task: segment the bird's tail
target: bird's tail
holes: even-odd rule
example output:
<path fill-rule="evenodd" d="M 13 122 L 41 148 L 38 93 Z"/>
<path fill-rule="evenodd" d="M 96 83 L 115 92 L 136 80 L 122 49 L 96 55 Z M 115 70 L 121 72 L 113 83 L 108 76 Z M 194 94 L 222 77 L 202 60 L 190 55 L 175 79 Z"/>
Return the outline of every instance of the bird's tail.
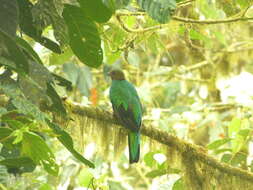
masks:
<path fill-rule="evenodd" d="M 140 154 L 140 132 L 129 132 L 128 137 L 129 152 L 129 156 L 130 164 L 135 163 L 133 162 L 138 162 Z"/>

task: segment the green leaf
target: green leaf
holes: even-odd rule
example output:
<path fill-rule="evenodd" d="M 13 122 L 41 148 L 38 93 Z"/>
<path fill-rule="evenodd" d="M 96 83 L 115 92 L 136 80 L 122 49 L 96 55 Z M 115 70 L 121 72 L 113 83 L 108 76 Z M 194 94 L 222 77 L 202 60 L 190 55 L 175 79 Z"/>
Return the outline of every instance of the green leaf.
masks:
<path fill-rule="evenodd" d="M 16 68 L 19 70 L 17 71 L 28 73 L 29 69 L 28 62 L 25 56 L 22 52 L 20 48 L 19 48 L 14 40 L 7 34 L 0 29 L 0 39 L 2 39 L 6 48 L 7 48 L 8 52 L 9 59 L 13 61 L 16 64 Z"/>
<path fill-rule="evenodd" d="M 185 186 L 183 182 L 182 178 L 181 178 L 177 180 L 174 184 L 172 188 L 172 190 L 185 190 Z"/>
<path fill-rule="evenodd" d="M 16 0 L 0 0 L 0 29 L 9 35 L 13 37 L 16 35 L 16 32 L 18 24 L 18 8 Z"/>
<path fill-rule="evenodd" d="M 145 164 L 150 167 L 151 167 L 156 164 L 156 160 L 152 157 L 156 154 L 158 153 L 162 153 L 160 151 L 156 151 L 154 152 L 147 152 L 149 153 L 145 154 L 144 159 Z"/>
<path fill-rule="evenodd" d="M 233 118 L 228 128 L 228 136 L 232 138 L 235 138 L 236 135 L 239 130 L 240 130 L 241 126 L 241 119 L 237 118 Z"/>
<path fill-rule="evenodd" d="M 19 20 L 19 25 L 22 32 L 29 36 L 42 45 L 54 52 L 59 54 L 61 51 L 60 47 L 58 44 L 47 38 L 42 36 L 42 30 L 37 28 L 36 24 L 31 12 L 33 5 L 29 0 L 18 0 L 19 11 L 20 13 Z"/>
<path fill-rule="evenodd" d="M 85 169 L 82 169 L 78 176 L 78 181 L 80 186 L 84 187 L 88 187 L 89 185 L 92 181 L 93 177 L 93 175 L 89 170 L 84 168 Z"/>
<path fill-rule="evenodd" d="M 93 1 L 89 0 L 78 0 L 79 3 L 81 7 L 86 15 L 86 16 L 95 21 L 101 23 L 106 22 L 111 18 L 112 14 L 112 10 L 111 10 L 106 6 L 105 5 L 102 1 L 103 0 L 97 0 Z"/>
<path fill-rule="evenodd" d="M 220 139 L 213 142 L 207 145 L 207 148 L 211 150 L 216 149 L 225 144 L 231 141 L 231 138 L 223 138 L 225 139 Z"/>
<path fill-rule="evenodd" d="M 222 162 L 229 163 L 230 162 L 232 158 L 232 154 L 224 154 L 221 159 Z"/>
<path fill-rule="evenodd" d="M 98 67 L 102 64 L 103 58 L 103 53 L 101 47 L 101 42 L 99 34 L 97 30 L 96 26 L 93 21 L 86 17 L 81 8 L 75 6 L 69 5 L 65 5 L 64 11 L 63 12 L 63 16 L 68 27 L 69 31 L 70 42 L 70 46 L 76 56 L 85 64 L 91 67 Z"/>
<path fill-rule="evenodd" d="M 237 152 L 239 153 L 236 153 L 233 157 L 231 161 L 231 165 L 235 166 L 239 166 L 239 164 L 246 163 L 247 161 L 247 153 Z"/>
<path fill-rule="evenodd" d="M 74 149 L 73 142 L 73 141 L 70 135 L 62 129 L 57 125 L 56 124 L 51 122 L 48 120 L 46 121 L 48 125 L 54 132 L 54 133 L 58 135 L 58 139 L 65 147 L 66 148 L 71 152 L 74 157 L 86 165 L 92 168 L 95 168 L 95 165 L 93 163 L 86 159 Z"/>
<path fill-rule="evenodd" d="M 65 49 L 63 53 L 59 55 L 60 54 L 51 53 L 49 59 L 50 65 L 61 65 L 69 61 L 74 55 L 70 47 L 66 49 Z"/>
<path fill-rule="evenodd" d="M 72 83 L 68 80 L 60 76 L 53 73 L 52 74 L 53 76 L 56 81 L 58 81 L 57 85 L 62 86 L 66 88 L 66 90 L 71 91 L 72 91 L 73 87 L 72 88 Z"/>
<path fill-rule="evenodd" d="M 147 173 L 146 176 L 147 177 L 153 178 L 167 174 L 167 173 L 166 169 L 156 169 L 158 170 L 154 170 L 152 171 Z"/>
<path fill-rule="evenodd" d="M 12 129 L 4 127 L 0 127 L 0 141 L 1 141 L 7 137 L 10 136 L 13 131 Z"/>
<path fill-rule="evenodd" d="M 39 56 L 33 49 L 28 42 L 27 42 L 23 39 L 19 37 L 16 37 L 16 42 L 18 46 L 24 50 L 27 54 L 29 56 L 36 62 L 42 64 L 43 64 Z"/>
<path fill-rule="evenodd" d="M 216 154 L 218 154 L 226 152 L 232 152 L 232 149 L 228 148 L 223 148 L 225 149 L 218 149 L 213 152 Z"/>
<path fill-rule="evenodd" d="M 151 0 L 137 0 L 137 2 L 141 8 L 145 10 L 151 17 L 160 23 L 165 23 L 169 21 L 173 11 L 176 9 L 176 1 L 174 0 L 155 0 L 157 1 Z"/>
<path fill-rule="evenodd" d="M 57 164 L 55 162 L 55 158 L 53 153 L 46 143 L 41 137 L 34 133 L 30 132 L 26 132 L 23 134 L 22 149 L 22 154 L 26 156 L 27 156 L 33 160 L 35 164 L 42 164 L 45 170 L 49 173 L 53 175 L 57 175 L 58 173 L 59 168 Z"/>
<path fill-rule="evenodd" d="M 43 184 L 42 184 L 38 190 L 52 190 L 52 188 L 49 184 L 45 183 Z"/>

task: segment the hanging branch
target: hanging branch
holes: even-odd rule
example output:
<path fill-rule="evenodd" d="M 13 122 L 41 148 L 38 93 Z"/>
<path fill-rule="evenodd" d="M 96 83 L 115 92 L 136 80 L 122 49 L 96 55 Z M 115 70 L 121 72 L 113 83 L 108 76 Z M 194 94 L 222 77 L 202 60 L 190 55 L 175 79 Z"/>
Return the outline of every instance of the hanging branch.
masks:
<path fill-rule="evenodd" d="M 169 147 L 173 147 L 182 154 L 186 156 L 192 157 L 196 160 L 200 161 L 205 164 L 224 173 L 234 176 L 242 178 L 246 180 L 253 181 L 253 174 L 245 170 L 239 168 L 233 167 L 228 164 L 219 162 L 218 160 L 211 156 L 207 154 L 205 150 L 201 147 L 197 145 L 192 144 L 178 138 L 177 137 L 166 132 L 151 126 L 147 126 L 143 123 L 141 130 L 142 135 L 146 136 L 156 141 Z M 76 105 L 71 104 L 71 108 L 72 113 L 82 117 L 86 117 L 105 122 L 109 124 L 115 124 L 120 126 L 120 122 L 116 120 L 110 112 L 105 111 L 95 108 L 87 107 L 83 107 Z"/>

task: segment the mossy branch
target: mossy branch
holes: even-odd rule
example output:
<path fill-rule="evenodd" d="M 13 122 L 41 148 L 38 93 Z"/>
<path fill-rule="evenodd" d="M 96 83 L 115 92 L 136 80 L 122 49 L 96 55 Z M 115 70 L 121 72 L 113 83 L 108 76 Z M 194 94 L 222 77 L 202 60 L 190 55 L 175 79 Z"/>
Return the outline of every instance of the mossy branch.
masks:
<path fill-rule="evenodd" d="M 219 162 L 218 160 L 211 156 L 207 154 L 205 149 L 199 146 L 192 144 L 180 139 L 175 136 L 156 128 L 152 126 L 147 126 L 143 123 L 141 130 L 142 135 L 146 136 L 166 146 L 175 148 L 179 152 L 183 155 L 191 157 L 190 159 L 197 160 L 215 169 L 218 169 L 220 172 L 246 180 L 253 182 L 253 173 L 243 170 L 239 168 L 233 167 L 228 164 Z M 109 124 L 115 124 L 120 126 L 120 122 L 116 120 L 110 112 L 101 110 L 93 107 L 83 107 L 76 105 L 70 104 L 72 113 L 82 117 L 87 117 L 92 119 L 99 120 L 105 122 Z"/>

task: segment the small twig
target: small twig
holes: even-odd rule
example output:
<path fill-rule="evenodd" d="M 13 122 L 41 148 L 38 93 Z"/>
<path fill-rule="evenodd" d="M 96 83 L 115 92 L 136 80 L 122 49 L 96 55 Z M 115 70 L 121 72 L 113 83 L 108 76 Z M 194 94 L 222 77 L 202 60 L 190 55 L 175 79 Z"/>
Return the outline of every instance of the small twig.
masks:
<path fill-rule="evenodd" d="M 245 17 L 246 14 L 249 9 L 251 8 L 252 4 L 250 4 L 242 13 L 241 17 Z"/>
<path fill-rule="evenodd" d="M 246 21 L 253 20 L 253 17 L 244 17 L 240 16 L 240 17 L 224 19 L 216 20 L 197 20 L 189 18 L 185 18 L 176 16 L 171 16 L 172 20 L 173 20 L 186 23 L 199 24 L 220 24 L 236 22 L 242 21 Z M 119 22 L 122 28 L 126 31 L 130 33 L 142 33 L 154 30 L 166 28 L 167 27 L 171 25 L 169 24 L 161 24 L 149 27 L 142 29 L 134 29 L 127 27 L 121 19 L 121 16 L 143 16 L 146 14 L 142 12 L 136 12 L 134 13 L 116 13 L 116 18 Z"/>

